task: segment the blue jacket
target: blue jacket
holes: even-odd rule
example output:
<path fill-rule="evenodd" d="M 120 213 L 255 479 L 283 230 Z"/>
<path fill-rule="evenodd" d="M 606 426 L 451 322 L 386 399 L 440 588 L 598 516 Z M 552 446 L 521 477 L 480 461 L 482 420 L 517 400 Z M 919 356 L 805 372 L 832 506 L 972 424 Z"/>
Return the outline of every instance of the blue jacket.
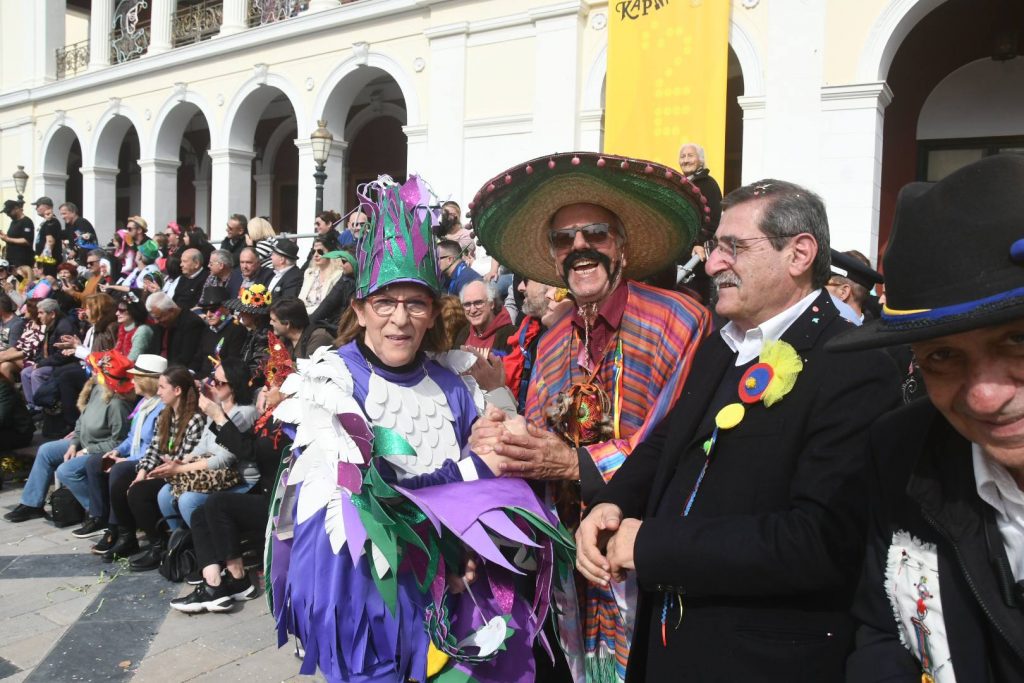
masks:
<path fill-rule="evenodd" d="M 133 416 L 127 435 L 123 441 L 115 448 L 119 456 L 132 461 L 138 460 L 146 451 L 155 434 L 157 418 L 165 407 L 163 403 L 158 401 L 157 406 L 145 416 L 145 420 L 142 425 L 142 431 L 138 449 L 133 451 L 131 447 L 133 437 L 138 421 L 138 415 Z"/>

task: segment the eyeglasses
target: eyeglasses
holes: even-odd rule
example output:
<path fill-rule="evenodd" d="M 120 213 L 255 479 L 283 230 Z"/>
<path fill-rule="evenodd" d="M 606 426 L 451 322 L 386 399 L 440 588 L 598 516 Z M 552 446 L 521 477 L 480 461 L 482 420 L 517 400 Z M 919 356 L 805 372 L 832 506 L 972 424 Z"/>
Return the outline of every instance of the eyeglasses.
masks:
<path fill-rule="evenodd" d="M 218 388 L 222 388 L 229 385 L 228 381 L 224 380 L 219 380 L 214 377 L 210 377 L 208 381 L 211 386 Z"/>
<path fill-rule="evenodd" d="M 100 262 L 97 260 L 87 260 L 86 264 L 89 266 L 97 265 Z"/>
<path fill-rule="evenodd" d="M 221 307 L 218 305 L 214 306 L 202 306 L 202 311 L 207 314 L 219 311 Z"/>
<path fill-rule="evenodd" d="M 122 313 L 127 313 L 128 311 L 128 309 L 127 308 L 119 307 L 116 310 L 118 314 Z"/>
<path fill-rule="evenodd" d="M 369 223 L 366 221 L 363 221 L 359 222 L 355 222 L 350 224 L 350 227 L 357 228 L 363 228 Z"/>
<path fill-rule="evenodd" d="M 465 310 L 470 310 L 474 308 L 482 308 L 486 306 L 488 302 L 487 300 L 476 300 L 474 301 L 466 301 L 462 302 L 462 305 Z"/>
<path fill-rule="evenodd" d="M 424 317 L 430 314 L 432 306 L 432 302 L 420 299 L 398 299 L 387 297 L 380 297 L 369 300 L 369 304 L 374 313 L 382 317 L 391 316 L 400 304 L 404 305 L 407 314 L 413 317 Z"/>
<path fill-rule="evenodd" d="M 326 253 L 324 250 L 320 249 L 314 249 L 312 253 L 316 255 L 318 255 L 322 256 Z"/>
<path fill-rule="evenodd" d="M 734 261 L 739 253 L 748 248 L 750 243 L 759 241 L 772 239 L 772 236 L 764 236 L 748 238 L 735 238 L 727 236 L 713 237 L 703 244 L 708 259 L 714 251 L 718 250 L 724 257 Z"/>
<path fill-rule="evenodd" d="M 563 251 L 571 249 L 578 233 L 582 233 L 589 246 L 600 246 L 606 244 L 611 237 L 611 226 L 607 223 L 594 223 L 582 226 L 576 226 L 549 231 L 548 235 L 551 246 L 558 251 Z"/>

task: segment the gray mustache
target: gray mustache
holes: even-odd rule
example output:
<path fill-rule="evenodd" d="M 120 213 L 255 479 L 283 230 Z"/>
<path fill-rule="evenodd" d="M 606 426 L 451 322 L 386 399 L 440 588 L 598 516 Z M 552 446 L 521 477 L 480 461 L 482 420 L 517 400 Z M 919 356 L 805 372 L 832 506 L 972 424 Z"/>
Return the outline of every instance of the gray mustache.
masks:
<path fill-rule="evenodd" d="M 734 273 L 728 271 L 724 271 L 713 276 L 713 282 L 716 287 L 719 287 L 723 285 L 732 285 L 739 286 L 742 284 L 742 280 Z"/>

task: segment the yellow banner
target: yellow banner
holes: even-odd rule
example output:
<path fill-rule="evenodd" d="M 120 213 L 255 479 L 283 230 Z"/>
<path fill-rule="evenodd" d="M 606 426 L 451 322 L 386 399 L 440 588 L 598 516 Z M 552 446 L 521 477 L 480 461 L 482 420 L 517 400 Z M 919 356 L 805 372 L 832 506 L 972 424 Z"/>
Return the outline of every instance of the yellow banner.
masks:
<path fill-rule="evenodd" d="M 609 39 L 606 90 L 604 152 L 649 159 L 677 169 L 679 148 L 685 142 L 695 142 L 705 147 L 707 168 L 721 183 L 724 173 L 724 160 L 730 0 L 612 0 L 609 4 Z"/>

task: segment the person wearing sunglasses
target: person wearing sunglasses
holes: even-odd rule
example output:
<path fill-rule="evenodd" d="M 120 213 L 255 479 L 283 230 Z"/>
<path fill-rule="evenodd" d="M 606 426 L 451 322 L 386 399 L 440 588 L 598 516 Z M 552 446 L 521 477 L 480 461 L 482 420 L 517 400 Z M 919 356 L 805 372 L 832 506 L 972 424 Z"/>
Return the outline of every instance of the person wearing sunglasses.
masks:
<path fill-rule="evenodd" d="M 496 176 L 477 193 L 472 210 L 477 235 L 489 255 L 529 280 L 566 288 L 575 304 L 573 310 L 555 323 L 539 341 L 528 387 L 524 418 L 530 430 L 513 430 L 514 421 L 493 410 L 474 425 L 473 449 L 493 447 L 503 459 L 502 475 L 542 481 L 557 504 L 562 521 L 572 530 L 579 524 L 582 505 L 591 505 L 643 438 L 650 434 L 679 397 L 697 346 L 710 330 L 709 312 L 687 296 L 642 284 L 639 280 L 668 267 L 690 245 L 704 221 L 701 198 L 676 171 L 645 161 L 582 152 L 555 155 L 522 163 Z M 561 601 L 566 650 L 556 663 L 554 676 L 573 674 L 581 681 L 586 668 L 596 665 L 615 676 L 623 675 L 634 618 L 636 583 L 587 587 L 585 613 L 580 615 L 575 598 Z M 538 671 L 551 666 L 546 654 L 536 653 Z"/>
<path fill-rule="evenodd" d="M 198 303 L 202 318 L 206 325 L 201 337 L 197 353 L 200 376 L 208 376 L 224 358 L 239 358 L 247 336 L 246 328 L 236 323 L 234 315 L 227 305 L 229 298 L 227 290 L 219 287 L 207 287 Z"/>
<path fill-rule="evenodd" d="M 329 239 L 319 236 L 314 239 L 310 260 L 310 266 L 305 270 L 302 287 L 299 293 L 299 299 L 305 306 L 307 311 L 310 315 L 315 311 L 343 274 L 342 261 L 325 257 L 331 251 Z"/>
<path fill-rule="evenodd" d="M 471 282 L 483 279 L 481 275 L 474 270 L 465 258 L 463 249 L 456 240 L 442 239 L 437 243 L 438 265 L 441 275 L 441 281 L 448 294 L 458 296 L 464 286 Z"/>

